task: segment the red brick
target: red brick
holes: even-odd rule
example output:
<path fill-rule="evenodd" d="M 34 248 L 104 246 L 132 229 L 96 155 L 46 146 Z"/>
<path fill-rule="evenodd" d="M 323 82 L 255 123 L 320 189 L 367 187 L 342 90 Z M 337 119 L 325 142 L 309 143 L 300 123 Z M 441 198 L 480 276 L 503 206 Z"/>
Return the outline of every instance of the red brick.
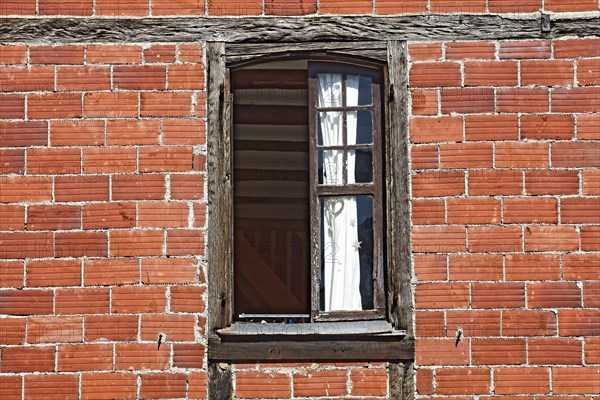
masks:
<path fill-rule="evenodd" d="M 163 231 L 153 230 L 139 230 L 125 231 L 117 230 L 111 232 L 111 256 L 123 257 L 140 256 L 158 256 L 162 255 L 163 236 Z"/>
<path fill-rule="evenodd" d="M 0 91 L 6 92 L 25 91 L 50 91 L 54 89 L 54 66 L 15 66 L 13 67 L 4 67 L 0 69 Z"/>
<path fill-rule="evenodd" d="M 17 345 L 25 343 L 26 323 L 26 318 L 3 318 L 0 322 L 0 345 Z M 31 343 L 30 339 L 27 341 Z"/>
<path fill-rule="evenodd" d="M 515 140 L 519 139 L 518 117 L 515 115 L 475 115 L 465 117 L 465 122 L 466 140 L 470 141 L 477 140 Z M 503 143 L 496 143 L 497 146 Z"/>
<path fill-rule="evenodd" d="M 581 291 L 576 283 L 566 282 L 561 282 L 551 283 L 541 282 L 539 283 L 532 283 L 528 284 L 528 308 L 577 308 L 581 307 Z"/>
<path fill-rule="evenodd" d="M 0 230 L 24 230 L 25 212 L 23 206 L 7 205 L 0 205 Z"/>
<path fill-rule="evenodd" d="M 1 357 L 0 372 L 5 373 L 10 372 L 14 373 L 31 372 L 54 372 L 55 350 L 54 346 L 48 347 L 6 347 L 2 349 Z"/>
<path fill-rule="evenodd" d="M 5 147 L 48 146 L 48 122 L 27 121 L 11 122 L 6 122 L 0 122 L 0 146 Z"/>
<path fill-rule="evenodd" d="M 581 251 L 600 251 L 600 226 L 583 226 L 580 231 L 581 247 Z"/>
<path fill-rule="evenodd" d="M 451 0 L 431 0 L 431 11 L 438 13 L 486 13 L 486 5 L 485 1 L 481 0 L 469 0 L 460 2 L 456 2 Z"/>
<path fill-rule="evenodd" d="M 52 236 L 52 232 L 18 232 L 16 233 L 0 233 L 0 258 L 12 259 L 15 258 L 38 258 L 53 257 Z"/>
<path fill-rule="evenodd" d="M 524 339 L 487 338 L 477 338 L 471 340 L 472 356 L 472 363 L 475 365 L 485 365 L 494 364 L 511 365 L 525 364 L 526 360 L 526 345 Z"/>
<path fill-rule="evenodd" d="M 136 343 L 130 344 L 118 344 L 115 345 L 115 368 L 118 370 L 143 370 L 147 369 L 158 370 L 165 370 L 169 368 L 170 352 L 170 345 L 164 343 L 159 350 L 155 343 L 147 344 L 140 344 Z"/>
<path fill-rule="evenodd" d="M 552 365 L 553 364 L 572 364 L 576 365 L 582 363 L 582 341 L 575 339 L 543 338 L 530 338 L 528 341 L 528 355 L 530 364 Z"/>
<path fill-rule="evenodd" d="M 171 228 L 182 227 L 186 227 L 188 223 L 189 207 L 184 203 L 173 202 L 167 203 L 148 203 L 139 203 L 138 208 L 138 226 L 147 228 L 158 227 Z"/>
<path fill-rule="evenodd" d="M 450 42 L 446 44 L 446 59 L 456 59 L 460 60 L 465 59 L 495 59 L 495 43 L 491 42 Z"/>
<path fill-rule="evenodd" d="M 600 114 L 578 114 L 577 117 L 577 123 L 578 139 L 583 140 L 600 140 Z"/>
<path fill-rule="evenodd" d="M 523 115 L 521 118 L 521 135 L 523 139 L 541 140 L 548 139 L 569 140 L 573 138 L 574 132 L 574 121 L 572 116 L 568 115 Z"/>
<path fill-rule="evenodd" d="M 583 195 L 600 195 L 600 170 L 583 170 Z"/>
<path fill-rule="evenodd" d="M 25 107 L 24 96 L 20 94 L 0 94 L 0 119 L 23 119 L 25 115 Z"/>
<path fill-rule="evenodd" d="M 0 149 L 0 174 L 23 174 L 25 170 L 25 149 Z M 4 224 L 4 222 L 0 222 L 0 224 Z"/>
<path fill-rule="evenodd" d="M 438 149 L 437 145 L 426 145 L 422 146 L 411 146 L 411 166 L 413 170 L 429 169 L 433 169 L 438 168 Z"/>
<path fill-rule="evenodd" d="M 116 398 L 133 400 L 136 399 L 137 383 L 137 374 L 119 373 L 112 372 L 110 373 L 83 373 L 81 377 L 81 398 L 84 400 L 107 400 Z"/>
<path fill-rule="evenodd" d="M 145 16 L 149 13 L 147 0 L 96 0 L 95 4 L 96 10 L 96 15 L 105 16 Z"/>
<path fill-rule="evenodd" d="M 550 392 L 549 382 L 550 376 L 548 368 L 497 368 L 494 373 L 495 391 L 496 394 L 545 394 Z"/>
<path fill-rule="evenodd" d="M 184 92 L 143 92 L 141 95 L 141 116 L 146 117 L 181 117 L 192 116 L 193 105 L 192 104 L 192 94 Z"/>
<path fill-rule="evenodd" d="M 536 254 L 507 254 L 505 257 L 505 279 L 517 281 L 532 280 L 558 280 L 560 277 L 560 259 L 558 255 Z"/>
<path fill-rule="evenodd" d="M 451 368 L 447 369 L 438 369 L 436 373 L 437 394 L 446 395 L 477 394 L 488 394 L 490 391 L 490 370 L 487 368 Z"/>
<path fill-rule="evenodd" d="M 37 261 L 28 261 L 27 268 L 26 285 L 29 287 L 66 286 L 79 286 L 81 283 L 81 262 L 78 260 L 41 260 Z"/>
<path fill-rule="evenodd" d="M 506 198 L 504 201 L 504 223 L 557 223 L 558 219 L 557 200 L 552 198 Z"/>
<path fill-rule="evenodd" d="M 113 66 L 113 88 L 133 90 L 162 90 L 166 89 L 166 66 L 158 66 L 136 65 L 134 66 Z"/>
<path fill-rule="evenodd" d="M 74 229 L 80 229 L 81 225 L 81 207 L 77 206 L 57 205 L 50 205 L 46 206 L 40 205 L 29 206 L 27 213 L 28 217 L 28 230 L 51 230 Z"/>
<path fill-rule="evenodd" d="M 5 375 L 0 382 L 0 397 L 4 400 L 22 400 L 22 377 L 18 375 Z M 5 10 L 0 6 L 0 14 Z"/>
<path fill-rule="evenodd" d="M 88 64 L 137 64 L 141 63 L 142 49 L 140 45 L 87 45 L 86 60 Z"/>
<path fill-rule="evenodd" d="M 433 369 L 425 369 L 421 368 L 416 371 L 416 388 L 417 394 L 422 395 L 434 394 L 433 377 Z"/>
<path fill-rule="evenodd" d="M 92 0 L 64 0 L 59 3 L 53 0 L 38 0 L 39 15 L 63 15 L 86 16 L 92 16 L 93 3 Z"/>
<path fill-rule="evenodd" d="M 517 86 L 518 72 L 517 63 L 510 61 L 497 61 L 495 62 L 465 62 L 464 66 L 465 80 L 465 86 Z"/>
<path fill-rule="evenodd" d="M 521 250 L 521 227 L 483 227 L 473 226 L 468 229 L 469 241 L 469 251 L 474 252 L 517 252 Z"/>
<path fill-rule="evenodd" d="M 411 142 L 416 143 L 424 143 L 454 141 L 462 141 L 463 137 L 463 123 L 461 117 L 442 117 L 438 118 L 415 118 L 410 121 L 410 130 Z"/>
<path fill-rule="evenodd" d="M 196 0 L 154 0 L 152 3 L 152 14 L 157 16 L 160 15 L 199 15 L 205 13 L 204 3 Z"/>
<path fill-rule="evenodd" d="M 557 326 L 556 315 L 551 311 L 510 310 L 504 310 L 502 316 L 502 328 L 503 336 L 554 336 L 557 332 Z"/>
<path fill-rule="evenodd" d="M 419 280 L 423 281 L 434 280 L 446 280 L 447 276 L 446 255 L 436 254 L 426 254 L 422 255 L 414 255 L 414 266 L 415 274 Z"/>
<path fill-rule="evenodd" d="M 173 366 L 177 368 L 202 368 L 203 362 L 205 351 L 203 344 L 175 344 L 173 347 Z M 237 374 L 238 379 L 240 374 Z M 238 395 L 241 393 L 237 393 Z"/>
<path fill-rule="evenodd" d="M 412 111 L 413 115 L 436 115 L 438 112 L 438 96 L 436 90 L 411 90 L 412 107 Z"/>
<path fill-rule="evenodd" d="M 186 63 L 202 63 L 202 44 L 181 44 L 178 46 L 179 52 L 179 56 L 178 54 L 179 61 Z"/>
<path fill-rule="evenodd" d="M 525 251 L 574 251 L 578 250 L 579 244 L 579 236 L 575 228 L 571 226 L 530 226 L 525 228 Z"/>
<path fill-rule="evenodd" d="M 419 61 L 440 60 L 442 55 L 442 49 L 440 43 L 411 43 L 408 47 L 409 53 L 412 61 Z"/>
<path fill-rule="evenodd" d="M 110 73 L 110 67 L 90 66 L 65 66 L 57 68 L 56 88 L 61 91 L 89 91 L 110 90 L 111 86 Z"/>
<path fill-rule="evenodd" d="M 583 282 L 584 304 L 584 308 L 600 308 L 600 282 Z"/>
<path fill-rule="evenodd" d="M 84 60 L 84 48 L 81 46 L 32 46 L 30 49 L 30 64 L 82 64 Z"/>
<path fill-rule="evenodd" d="M 473 113 L 494 112 L 494 90 L 491 88 L 462 88 L 460 89 L 443 89 L 441 92 L 441 112 L 444 114 L 455 113 Z"/>
<path fill-rule="evenodd" d="M 145 374 L 141 375 L 142 381 L 140 394 L 141 398 L 146 399 L 182 398 L 186 398 L 186 375 L 182 373 L 177 373 L 175 374 Z"/>
<path fill-rule="evenodd" d="M 441 224 L 445 223 L 445 218 L 444 200 L 412 200 L 412 223 L 416 225 Z"/>
<path fill-rule="evenodd" d="M 58 347 L 58 372 L 64 372 L 66 371 L 71 372 L 99 370 L 112 370 L 113 366 L 113 346 L 109 344 L 88 344 L 84 345 L 62 345 Z"/>
<path fill-rule="evenodd" d="M 469 365 L 469 341 L 461 341 L 457 346 L 455 339 L 445 339 L 435 338 L 433 339 L 420 339 L 416 341 L 416 363 L 420 365 Z"/>
<path fill-rule="evenodd" d="M 84 282 L 86 286 L 111 285 L 134 284 L 140 281 L 139 277 L 140 271 L 138 259 L 109 259 L 107 260 L 101 259 L 99 260 L 85 260 L 84 271 Z"/>
<path fill-rule="evenodd" d="M 563 257 L 563 278 L 569 280 L 600 280 L 600 256 L 593 254 L 565 254 Z"/>
<path fill-rule="evenodd" d="M 171 63 L 175 62 L 176 49 L 175 45 L 155 44 L 150 47 L 143 50 L 144 60 L 145 63 Z M 132 0 L 135 1 L 143 1 L 141 0 Z M 145 0 L 144 1 L 144 5 L 146 5 Z"/>
<path fill-rule="evenodd" d="M 347 394 L 347 372 L 344 370 L 332 370 L 330 371 L 311 371 L 303 373 L 294 373 L 293 379 L 294 385 L 294 392 L 295 396 L 303 397 L 316 396 L 320 396 L 343 395 Z"/>
<path fill-rule="evenodd" d="M 416 328 L 416 337 L 443 337 L 446 335 L 444 319 L 444 312 L 420 312 L 418 310 L 415 314 Z"/>
<path fill-rule="evenodd" d="M 194 341 L 195 337 L 194 331 L 196 320 L 193 315 L 143 315 L 141 325 L 141 336 L 143 341 L 156 341 L 160 333 L 167 335 L 164 339 L 170 342 L 183 341 Z"/>
<path fill-rule="evenodd" d="M 517 2 L 510 0 L 488 0 L 488 4 L 489 12 L 494 13 L 517 13 L 534 12 L 538 12 L 542 7 L 542 0 L 525 0 Z"/>
<path fill-rule="evenodd" d="M 159 144 L 160 128 L 160 121 L 146 121 L 118 120 L 116 121 L 109 121 L 107 125 L 107 145 L 146 145 Z"/>
<path fill-rule="evenodd" d="M 128 228 L 135 226 L 136 218 L 136 213 L 135 204 L 131 203 L 106 203 L 102 204 L 85 204 L 83 207 L 83 229 Z"/>
<path fill-rule="evenodd" d="M 10 315 L 24 315 L 47 314 L 51 314 L 53 307 L 53 293 L 48 290 L 5 290 L 0 292 L 0 313 Z"/>
<path fill-rule="evenodd" d="M 551 54 L 551 46 L 550 42 L 546 40 L 547 41 L 514 41 L 500 42 L 499 55 L 501 59 L 539 59 L 550 58 Z"/>
<path fill-rule="evenodd" d="M 485 195 L 489 196 L 504 195 L 518 195 L 522 194 L 522 172 L 519 170 L 474 170 L 469 172 L 469 194 L 472 196 Z"/>
<path fill-rule="evenodd" d="M 460 64 L 452 62 L 437 62 L 435 63 L 425 63 L 413 64 L 410 70 L 410 87 L 436 87 L 461 86 L 461 77 Z"/>
<path fill-rule="evenodd" d="M 496 93 L 496 110 L 499 112 L 545 112 L 549 111 L 549 102 L 548 89 L 544 88 L 499 88 Z M 554 108 L 554 99 L 553 102 L 553 111 L 560 111 Z"/>
<path fill-rule="evenodd" d="M 557 88 L 552 93 L 552 112 L 600 112 L 600 87 L 580 87 L 578 88 Z"/>
<path fill-rule="evenodd" d="M 600 198 L 566 198 L 561 200 L 561 222 L 563 223 L 600 224 Z"/>
<path fill-rule="evenodd" d="M 206 141 L 206 132 L 205 121 L 199 120 L 182 120 L 172 119 L 174 120 L 165 119 L 163 122 L 163 143 L 167 145 L 188 144 L 204 144 Z"/>
<path fill-rule="evenodd" d="M 190 171 L 192 167 L 192 158 L 193 156 L 191 147 L 163 147 L 159 148 L 140 148 L 138 158 L 140 172 L 183 172 Z"/>
<path fill-rule="evenodd" d="M 85 342 L 96 341 L 130 341 L 137 340 L 138 332 L 138 315 L 101 315 L 97 316 L 85 316 Z"/>
<path fill-rule="evenodd" d="M 46 148 L 40 149 L 29 149 L 27 152 L 27 173 L 32 175 L 39 174 L 53 174 L 79 174 L 81 170 L 81 160 L 80 150 L 76 148 L 60 149 Z"/>
<path fill-rule="evenodd" d="M 461 143 L 457 144 L 440 144 L 440 167 L 444 169 L 473 168 L 491 168 L 493 163 L 493 151 L 491 143 Z"/>
<path fill-rule="evenodd" d="M 200 64 L 195 65 L 183 64 L 169 65 L 168 73 L 169 79 L 168 86 L 170 90 L 200 90 L 204 88 L 204 67 Z"/>
<path fill-rule="evenodd" d="M 429 283 L 418 285 L 416 290 L 415 299 L 416 308 L 421 309 L 434 308 L 432 309 L 466 307 L 469 305 L 469 285 L 465 283 Z"/>
<path fill-rule="evenodd" d="M 105 232 L 59 232 L 55 234 L 55 252 L 57 257 L 82 257 L 86 256 L 91 257 L 104 257 L 108 256 L 108 240 Z"/>
<path fill-rule="evenodd" d="M 427 2 L 424 0 L 409 0 L 405 1 L 399 0 L 379 0 L 376 4 L 376 14 L 388 14 L 425 13 L 427 10 Z"/>
<path fill-rule="evenodd" d="M 453 198 L 448 200 L 447 205 L 448 223 L 453 224 L 472 224 L 499 223 L 501 213 L 500 204 L 498 200 L 487 198 Z"/>
<path fill-rule="evenodd" d="M 47 93 L 45 94 L 30 94 L 28 97 L 28 114 L 29 118 L 34 119 L 63 118 L 78 118 L 82 116 L 81 97 L 81 93 Z"/>
<path fill-rule="evenodd" d="M 585 39 L 578 39 L 557 40 L 554 42 L 555 58 L 568 58 L 591 57 L 600 57 L 600 39 L 595 38 Z"/>
<path fill-rule="evenodd" d="M 360 395 L 367 396 L 385 396 L 387 391 L 387 373 L 385 369 L 353 369 L 350 376 L 351 380 L 351 388 L 352 386 L 351 394 L 354 396 Z"/>
<path fill-rule="evenodd" d="M 57 314 L 106 314 L 109 310 L 109 288 L 81 288 L 79 289 L 60 289 L 56 290 L 55 309 Z"/>
<path fill-rule="evenodd" d="M 58 343 L 81 342 L 83 337 L 82 325 L 82 317 L 31 317 L 27 319 L 27 341 L 32 344 L 43 343 Z"/>
<path fill-rule="evenodd" d="M 23 261 L 0 261 L 0 275 L 2 278 L 0 281 L 0 288 L 23 288 L 24 266 Z"/>
<path fill-rule="evenodd" d="M 27 46 L 21 45 L 0 45 L 0 64 L 25 64 L 27 61 Z M 5 15 L 6 8 L 0 7 L 0 15 Z M 33 4 L 33 10 L 35 13 L 35 2 L 31 1 Z M 21 1 L 18 3 L 22 4 L 25 2 Z"/>
<path fill-rule="evenodd" d="M 488 254 L 470 254 L 462 255 L 449 255 L 449 279 L 454 281 L 461 280 L 498 280 L 502 279 L 503 267 L 503 259 L 502 255 Z"/>
<path fill-rule="evenodd" d="M 171 300 L 170 307 L 171 311 L 176 312 L 201 313 L 205 311 L 205 306 L 202 297 L 205 291 L 204 287 L 190 286 L 175 286 L 171 288 Z"/>
<path fill-rule="evenodd" d="M 413 235 L 412 248 L 413 252 L 423 253 L 452 252 L 462 252 L 466 250 L 466 231 L 464 227 L 456 226 L 415 226 L 413 229 Z"/>
<path fill-rule="evenodd" d="M 584 60 L 579 60 L 577 64 L 577 78 L 579 86 L 594 85 L 600 85 L 600 63 L 598 59 L 586 59 Z"/>
<path fill-rule="evenodd" d="M 450 196 L 463 194 L 465 189 L 464 174 L 462 171 L 443 171 L 439 172 L 424 172 L 413 175 L 412 182 L 412 194 L 416 197 L 427 197 Z"/>
<path fill-rule="evenodd" d="M 195 283 L 197 280 L 196 276 L 197 270 L 194 259 L 179 258 L 175 259 L 171 258 L 148 258 L 142 260 L 142 282 L 148 284 L 176 284 Z"/>
<path fill-rule="evenodd" d="M 129 287 L 112 287 L 112 313 L 152 313 L 165 312 L 166 306 L 166 289 L 163 287 L 152 287 L 133 286 Z"/>
<path fill-rule="evenodd" d="M 577 194 L 579 191 L 579 176 L 577 171 L 547 170 L 540 171 L 525 171 L 525 182 L 526 192 L 533 195 L 564 194 Z"/>
<path fill-rule="evenodd" d="M 290 378 L 287 374 L 260 372 L 241 371 L 236 374 L 236 385 L 235 392 L 238 397 L 243 398 L 289 398 L 291 395 L 291 385 Z"/>
<path fill-rule="evenodd" d="M 578 367 L 566 368 L 554 367 L 552 370 L 552 381 L 553 393 L 558 394 L 596 394 L 600 392 L 600 367 Z"/>
<path fill-rule="evenodd" d="M 204 194 L 203 190 L 204 184 L 204 175 L 175 174 L 171 176 L 171 199 L 176 200 L 197 200 L 203 198 Z"/>
<path fill-rule="evenodd" d="M 600 364 L 600 337 L 593 337 L 591 338 L 585 338 L 585 346 L 584 344 L 585 352 L 585 362 L 588 364 Z"/>
<path fill-rule="evenodd" d="M 97 93 L 86 93 L 84 96 L 84 114 L 86 118 L 94 117 L 107 118 L 117 118 L 138 117 L 138 94 L 133 92 L 99 92 Z"/>
<path fill-rule="evenodd" d="M 554 168 L 587 167 L 600 167 L 600 143 L 594 142 L 557 142 L 552 144 L 552 163 Z"/>
<path fill-rule="evenodd" d="M 559 324 L 559 336 L 595 336 L 600 335 L 600 310 L 589 309 L 587 310 L 559 310 L 558 316 Z"/>
<path fill-rule="evenodd" d="M 207 208 L 206 203 L 195 203 L 193 206 L 194 221 L 193 225 L 194 227 L 201 228 L 205 226 L 206 222 L 207 212 Z"/>
<path fill-rule="evenodd" d="M 526 86 L 534 85 L 545 86 L 572 85 L 574 78 L 574 69 L 573 62 L 569 61 L 562 61 L 554 60 L 552 61 L 525 61 L 521 62 L 521 85 Z"/>
<path fill-rule="evenodd" d="M 114 175 L 112 181 L 112 200 L 160 200 L 164 199 L 165 193 L 165 179 L 164 175 L 152 174 L 147 174 L 143 175 Z"/>
<path fill-rule="evenodd" d="M 178 256 L 193 255 L 195 256 L 204 254 L 204 232 L 197 230 L 169 230 L 167 233 L 167 255 L 172 256 Z"/>
<path fill-rule="evenodd" d="M 495 311 L 479 310 L 473 311 L 469 310 L 467 311 L 447 311 L 446 322 L 447 336 L 454 338 L 459 328 L 462 329 L 465 338 L 483 336 L 500 336 L 500 311 Z"/>
<path fill-rule="evenodd" d="M 30 399 L 42 399 L 54 400 L 77 399 L 79 395 L 79 377 L 76 375 L 68 375 L 50 374 L 48 375 L 25 375 L 24 382 L 24 390 L 25 398 Z"/>
<path fill-rule="evenodd" d="M 137 167 L 137 153 L 135 148 L 132 147 L 128 148 L 95 148 L 83 150 L 83 169 L 84 173 L 94 174 L 107 173 L 122 173 L 135 172 Z"/>
<path fill-rule="evenodd" d="M 471 304 L 473 308 L 516 308 L 523 307 L 525 303 L 525 291 L 524 284 L 520 283 L 473 283 L 471 293 Z"/>
<path fill-rule="evenodd" d="M 598 11 L 598 5 L 596 0 L 583 0 L 571 1 L 549 0 L 545 0 L 544 4 L 545 10 L 555 12 L 563 12 L 586 11 Z"/>
<path fill-rule="evenodd" d="M 67 121 L 52 121 L 50 128 L 50 141 L 53 146 L 94 146 L 104 144 L 104 121 L 86 121 L 88 120 L 74 121 L 69 120 Z M 48 136 L 44 131 L 44 137 Z"/>
<path fill-rule="evenodd" d="M 207 395 L 207 377 L 205 372 L 195 372 L 188 375 L 188 395 L 189 399 L 205 399 Z"/>

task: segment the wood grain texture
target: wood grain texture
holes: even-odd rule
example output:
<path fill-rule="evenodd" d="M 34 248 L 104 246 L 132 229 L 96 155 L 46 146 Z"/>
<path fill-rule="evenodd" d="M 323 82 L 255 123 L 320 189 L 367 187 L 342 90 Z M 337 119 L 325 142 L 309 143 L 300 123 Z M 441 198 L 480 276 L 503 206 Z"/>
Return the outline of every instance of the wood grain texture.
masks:
<path fill-rule="evenodd" d="M 230 364 L 222 363 L 208 363 L 208 377 L 207 381 L 209 398 L 212 399 L 225 400 L 234 398 L 233 393 L 232 373 Z"/>
<path fill-rule="evenodd" d="M 430 40 L 452 40 L 521 39 L 550 38 L 564 36 L 600 36 L 600 17 L 579 17 L 553 18 L 548 32 L 541 32 L 541 18 L 520 17 L 497 15 L 410 15 L 386 17 L 368 16 L 328 16 L 291 18 L 277 17 L 217 18 L 219 17 L 115 19 L 83 18 L 3 18 L 0 27 L 0 43 L 28 42 L 32 44 L 45 43 L 86 43 L 151 42 L 155 43 L 213 41 L 247 43 L 279 42 L 284 43 L 342 41 L 401 40 L 417 41 Z"/>

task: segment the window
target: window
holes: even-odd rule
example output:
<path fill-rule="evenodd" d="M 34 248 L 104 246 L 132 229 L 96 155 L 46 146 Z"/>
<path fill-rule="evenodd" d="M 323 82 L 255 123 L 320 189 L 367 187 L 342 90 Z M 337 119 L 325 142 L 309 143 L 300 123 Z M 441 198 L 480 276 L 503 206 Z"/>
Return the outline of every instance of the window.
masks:
<path fill-rule="evenodd" d="M 405 43 L 397 42 L 340 44 L 293 46 L 289 51 L 278 45 L 227 45 L 212 42 L 208 47 L 209 75 L 208 116 L 209 232 L 208 236 L 209 312 L 209 360 L 290 359 L 352 359 L 385 360 L 411 359 L 415 356 L 412 341 L 405 339 L 411 335 L 410 255 L 407 187 Z M 350 348 L 340 337 L 354 342 Z"/>

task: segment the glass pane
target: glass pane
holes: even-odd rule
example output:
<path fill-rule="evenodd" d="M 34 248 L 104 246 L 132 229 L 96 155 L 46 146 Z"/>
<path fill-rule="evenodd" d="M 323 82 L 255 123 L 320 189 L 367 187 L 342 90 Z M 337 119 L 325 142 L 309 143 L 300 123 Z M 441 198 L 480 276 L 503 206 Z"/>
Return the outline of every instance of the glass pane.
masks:
<path fill-rule="evenodd" d="M 349 151 L 348 160 L 348 174 L 350 183 L 369 183 L 373 181 L 373 157 L 372 150 L 368 148 L 361 148 Z M 352 177 L 354 178 L 354 182 L 352 182 Z"/>
<path fill-rule="evenodd" d="M 318 86 L 318 107 L 338 107 L 342 105 L 342 78 L 341 74 L 317 74 Z"/>
<path fill-rule="evenodd" d="M 356 142 L 356 144 L 369 144 L 373 142 L 372 135 L 373 126 L 372 119 L 372 110 L 358 110 Z"/>
<path fill-rule="evenodd" d="M 370 77 L 355 75 L 347 75 L 346 80 L 346 106 L 357 106 L 372 105 L 372 80 Z"/>
<path fill-rule="evenodd" d="M 343 150 L 321 150 L 318 155 L 319 161 L 318 167 L 319 171 L 319 184 L 330 185 L 343 185 Z"/>
<path fill-rule="evenodd" d="M 373 283 L 372 279 L 373 263 L 373 196 L 337 196 L 321 198 L 321 281 L 320 285 L 321 297 L 321 310 L 325 311 L 373 309 Z"/>
<path fill-rule="evenodd" d="M 343 116 L 343 112 L 335 111 L 337 112 L 318 112 L 318 144 L 324 146 L 339 146 L 343 145 L 343 125 L 342 120 Z"/>
<path fill-rule="evenodd" d="M 359 86 L 358 103 L 359 106 L 368 105 L 372 105 L 372 77 L 360 76 Z"/>

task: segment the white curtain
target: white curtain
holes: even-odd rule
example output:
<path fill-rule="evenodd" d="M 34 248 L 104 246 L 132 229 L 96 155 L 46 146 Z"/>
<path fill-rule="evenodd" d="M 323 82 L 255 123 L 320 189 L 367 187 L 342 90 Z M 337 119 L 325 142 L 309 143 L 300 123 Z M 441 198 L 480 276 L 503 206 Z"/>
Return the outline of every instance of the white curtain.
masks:
<path fill-rule="evenodd" d="M 360 287 L 360 262 L 359 251 L 357 207 L 356 198 L 351 196 L 324 198 L 323 216 L 324 234 L 324 271 L 325 311 L 342 310 L 362 310 Z M 342 76 L 338 74 L 318 74 L 318 103 L 320 107 L 342 107 Z M 320 112 L 320 122 L 324 146 L 343 145 L 343 112 Z M 343 150 L 328 150 L 323 152 L 323 183 L 327 185 L 343 185 Z M 354 106 L 358 104 L 359 76 L 347 76 L 346 87 L 346 106 Z M 357 111 L 348 111 L 347 116 L 347 144 L 356 144 Z M 354 151 L 349 151 L 347 157 L 348 183 L 354 183 L 355 157 Z"/>

